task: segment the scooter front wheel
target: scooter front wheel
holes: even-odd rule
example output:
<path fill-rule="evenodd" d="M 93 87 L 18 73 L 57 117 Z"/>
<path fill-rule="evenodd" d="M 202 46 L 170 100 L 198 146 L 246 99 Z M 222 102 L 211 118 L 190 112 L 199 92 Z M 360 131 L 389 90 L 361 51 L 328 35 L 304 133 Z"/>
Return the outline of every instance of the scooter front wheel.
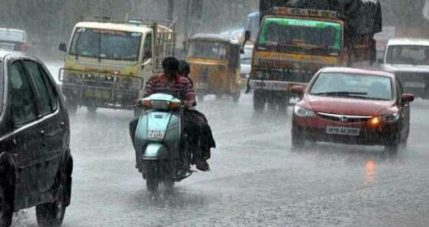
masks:
<path fill-rule="evenodd" d="M 146 184 L 147 190 L 151 192 L 155 192 L 157 191 L 160 180 L 158 172 L 158 167 L 159 167 L 157 162 L 152 161 L 147 164 L 147 170 L 144 178 L 146 179 Z"/>

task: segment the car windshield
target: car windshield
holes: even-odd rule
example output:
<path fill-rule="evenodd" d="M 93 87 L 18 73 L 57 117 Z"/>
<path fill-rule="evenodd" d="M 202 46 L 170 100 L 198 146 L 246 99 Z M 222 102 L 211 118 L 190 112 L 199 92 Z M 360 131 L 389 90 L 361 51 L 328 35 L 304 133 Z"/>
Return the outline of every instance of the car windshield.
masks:
<path fill-rule="evenodd" d="M 390 46 L 388 49 L 386 61 L 387 64 L 400 64 L 423 65 L 429 65 L 429 46 L 414 46 L 409 45 L 405 46 Z"/>
<path fill-rule="evenodd" d="M 358 74 L 338 73 L 321 73 L 311 87 L 310 95 L 337 97 L 341 97 L 362 99 L 383 100 L 390 100 L 395 96 L 393 96 L 391 79 L 389 78 L 390 77 Z"/>
<path fill-rule="evenodd" d="M 4 41 L 21 42 L 25 42 L 25 35 L 23 31 L 13 30 L 0 30 L 0 41 Z"/>
<path fill-rule="evenodd" d="M 188 53 L 188 57 L 204 58 L 213 59 L 225 59 L 226 57 L 226 47 L 224 43 L 219 42 L 197 41 L 193 41 L 190 45 Z"/>
<path fill-rule="evenodd" d="M 131 32 L 112 30 L 106 30 L 90 28 L 77 28 L 71 44 L 70 55 L 102 59 L 116 60 L 137 61 L 139 56 L 141 39 L 142 39 L 142 33 L 136 32 Z"/>
<path fill-rule="evenodd" d="M 293 51 L 312 50 L 325 50 L 331 52 L 340 51 L 342 47 L 342 26 L 338 23 L 310 20 L 306 20 L 286 18 L 266 18 L 262 23 L 259 37 L 257 43 L 259 49 L 264 49 L 281 48 L 281 50 Z"/>

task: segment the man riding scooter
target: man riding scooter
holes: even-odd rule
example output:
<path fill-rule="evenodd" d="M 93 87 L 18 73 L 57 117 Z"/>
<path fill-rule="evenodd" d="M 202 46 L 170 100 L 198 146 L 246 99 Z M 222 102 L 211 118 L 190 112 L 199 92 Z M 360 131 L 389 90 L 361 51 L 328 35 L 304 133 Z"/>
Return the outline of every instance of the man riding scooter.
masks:
<path fill-rule="evenodd" d="M 210 157 L 210 148 L 215 147 L 214 141 L 210 129 L 205 118 L 201 118 L 201 113 L 196 114 L 195 111 L 189 110 L 196 104 L 195 93 L 192 84 L 189 79 L 178 74 L 179 62 L 175 57 L 168 57 L 163 60 L 162 65 L 165 73 L 154 76 L 147 81 L 145 89 L 145 97 L 149 96 L 155 93 L 164 93 L 172 95 L 183 101 L 183 105 L 187 109 L 184 114 L 184 132 L 187 134 L 190 145 L 197 149 L 192 149 L 194 159 L 197 169 L 204 171 L 209 171 L 209 166 L 206 160 Z M 134 143 L 134 136 L 138 122 L 138 118 L 130 122 L 130 135 Z"/>

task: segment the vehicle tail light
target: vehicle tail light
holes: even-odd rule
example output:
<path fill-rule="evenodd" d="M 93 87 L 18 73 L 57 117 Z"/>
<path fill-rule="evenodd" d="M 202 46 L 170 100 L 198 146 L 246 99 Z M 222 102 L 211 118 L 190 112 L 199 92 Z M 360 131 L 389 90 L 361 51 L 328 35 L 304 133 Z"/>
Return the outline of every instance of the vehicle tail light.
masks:
<path fill-rule="evenodd" d="M 17 44 L 17 50 L 24 52 L 28 51 L 30 46 L 28 44 L 24 43 L 19 43 L 21 44 Z"/>
<path fill-rule="evenodd" d="M 144 108 L 151 108 L 152 106 L 152 104 L 150 100 L 143 100 L 142 104 Z"/>
<path fill-rule="evenodd" d="M 180 103 L 174 102 L 170 102 L 169 105 L 169 109 L 173 109 L 171 110 L 178 109 L 180 107 Z"/>

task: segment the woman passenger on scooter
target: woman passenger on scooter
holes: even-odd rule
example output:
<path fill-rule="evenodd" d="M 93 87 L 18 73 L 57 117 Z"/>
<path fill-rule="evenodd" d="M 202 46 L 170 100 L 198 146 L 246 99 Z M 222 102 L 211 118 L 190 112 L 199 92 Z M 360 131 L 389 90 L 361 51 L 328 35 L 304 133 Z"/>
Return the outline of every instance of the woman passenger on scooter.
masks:
<path fill-rule="evenodd" d="M 210 158 L 211 154 L 210 150 L 211 148 L 215 148 L 216 146 L 212 133 L 212 131 L 208 123 L 208 121 L 204 114 L 194 109 L 189 109 L 189 114 L 194 118 L 196 122 L 200 122 L 201 124 L 201 135 L 200 137 L 203 154 L 203 157 L 206 159 Z M 180 60 L 179 63 L 178 74 L 189 79 L 193 86 L 193 82 L 189 77 L 190 69 L 190 65 L 184 60 Z"/>

